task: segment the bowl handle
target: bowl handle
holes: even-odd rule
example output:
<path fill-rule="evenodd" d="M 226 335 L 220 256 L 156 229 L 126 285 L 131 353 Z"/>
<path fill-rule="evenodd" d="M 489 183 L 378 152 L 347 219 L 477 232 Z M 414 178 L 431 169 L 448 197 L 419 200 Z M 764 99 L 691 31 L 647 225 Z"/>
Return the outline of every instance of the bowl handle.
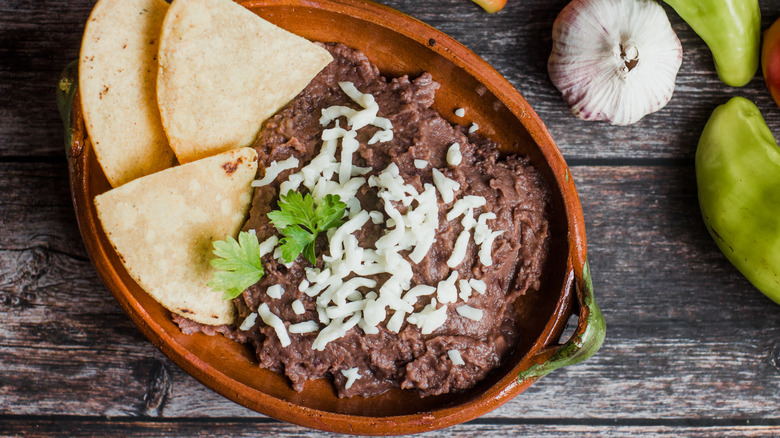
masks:
<path fill-rule="evenodd" d="M 542 351 L 539 356 L 546 356 L 548 359 L 535 363 L 516 377 L 519 383 L 540 378 L 558 368 L 579 363 L 591 357 L 601 346 L 605 338 L 606 330 L 606 324 L 600 309 L 595 301 L 588 262 L 586 260 L 583 266 L 581 276 L 575 279 L 576 294 L 578 307 L 578 325 L 571 338 L 564 344 L 551 347 Z"/>
<path fill-rule="evenodd" d="M 75 130 L 73 126 L 73 104 L 78 86 L 77 72 L 78 68 L 78 61 L 74 60 L 64 69 L 60 76 L 56 91 L 56 98 L 58 109 L 64 125 L 65 135 L 65 142 L 66 152 L 68 156 L 75 156 L 72 149 Z"/>

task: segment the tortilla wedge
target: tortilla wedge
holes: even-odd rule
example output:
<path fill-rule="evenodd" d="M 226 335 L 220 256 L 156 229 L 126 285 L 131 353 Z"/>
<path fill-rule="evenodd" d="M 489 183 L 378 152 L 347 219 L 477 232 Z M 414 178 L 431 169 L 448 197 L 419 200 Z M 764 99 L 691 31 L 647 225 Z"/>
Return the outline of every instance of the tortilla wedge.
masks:
<path fill-rule="evenodd" d="M 332 58 L 327 50 L 264 20 L 231 0 L 174 0 L 165 18 L 161 32 L 157 94 L 164 129 L 179 161 L 184 163 L 230 149 L 250 145 L 254 140 L 264 121 L 295 97 Z"/>
<path fill-rule="evenodd" d="M 213 290 L 206 285 L 215 269 L 208 264 L 212 258 L 212 242 L 230 236 L 236 236 L 244 222 L 250 205 L 252 190 L 250 183 L 256 177 L 257 155 L 252 148 L 241 148 L 191 163 L 174 167 L 133 181 L 95 197 L 95 206 L 106 235 L 132 278 L 157 301 L 171 311 L 203 324 L 216 325 L 232 323 L 236 315 L 232 302 L 222 300 L 222 293 Z"/>
<path fill-rule="evenodd" d="M 157 53 L 159 34 L 168 5 L 164 0 L 100 0 L 94 8 L 85 28 L 79 60 L 79 86 L 85 123 L 98 160 L 110 184 L 115 188 L 134 179 L 169 167 L 174 164 L 175 159 L 162 126 L 156 101 Z"/>

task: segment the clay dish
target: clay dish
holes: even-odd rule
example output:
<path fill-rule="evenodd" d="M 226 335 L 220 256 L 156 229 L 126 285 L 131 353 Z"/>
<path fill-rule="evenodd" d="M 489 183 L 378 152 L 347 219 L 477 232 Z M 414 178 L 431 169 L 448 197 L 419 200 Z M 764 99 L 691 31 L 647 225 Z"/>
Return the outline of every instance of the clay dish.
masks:
<path fill-rule="evenodd" d="M 462 124 L 478 123 L 481 134 L 529 157 L 545 177 L 552 191 L 549 209 L 551 252 L 545 267 L 542 289 L 518 299 L 520 339 L 504 365 L 468 392 L 421 398 L 412 391 L 393 390 L 376 397 L 338 399 L 329 381 L 322 379 L 309 383 L 301 394 L 294 391 L 285 376 L 258 367 L 253 353 L 247 347 L 218 336 L 183 335 L 171 319 L 169 312 L 153 300 L 129 277 L 102 231 L 93 203 L 94 196 L 111 188 L 98 164 L 86 133 L 78 104 L 73 106 L 75 67 L 65 70 L 58 95 L 66 125 L 66 139 L 73 201 L 85 245 L 102 280 L 144 335 L 182 368 L 211 389 L 236 402 L 264 414 L 299 425 L 334 432 L 374 435 L 391 435 L 424 432 L 468 421 L 487 413 L 521 393 L 536 380 L 555 368 L 584 360 L 598 349 L 604 337 L 604 322 L 593 298 L 586 258 L 585 230 L 581 207 L 571 175 L 560 152 L 542 121 L 522 96 L 498 72 L 472 52 L 448 36 L 404 14 L 378 4 L 354 0 L 252 0 L 240 2 L 261 17 L 313 41 L 340 42 L 363 51 L 385 76 L 416 75 L 428 70 L 441 85 L 434 107 L 446 118 Z M 580 315 L 573 337 L 562 345 L 558 342 L 571 314 Z M 466 117 L 455 119 L 454 108 L 467 108 Z"/>

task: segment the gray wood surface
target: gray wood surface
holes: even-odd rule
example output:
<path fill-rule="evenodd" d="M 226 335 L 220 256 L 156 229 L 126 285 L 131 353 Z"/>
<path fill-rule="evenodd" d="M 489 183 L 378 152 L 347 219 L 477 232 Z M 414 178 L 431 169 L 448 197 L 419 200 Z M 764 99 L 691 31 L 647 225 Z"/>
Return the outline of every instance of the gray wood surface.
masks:
<path fill-rule="evenodd" d="M 399 9 L 450 34 L 490 62 L 515 85 L 541 115 L 570 164 L 583 203 L 595 289 L 608 324 L 607 340 L 597 355 L 582 364 L 553 372 L 508 404 L 473 422 L 424 435 L 432 437 L 500 436 L 636 436 L 640 437 L 717 436 L 780 436 L 780 309 L 757 291 L 724 259 L 704 228 L 697 205 L 693 157 L 699 134 L 713 108 L 736 94 L 756 100 L 774 133 L 780 133 L 780 109 L 771 101 L 760 74 L 743 89 L 729 88 L 717 80 L 706 45 L 671 11 L 669 15 L 686 53 L 673 99 L 665 109 L 628 128 L 584 122 L 571 116 L 546 74 L 551 25 L 566 0 L 510 0 L 504 11 L 490 16 L 466 0 L 384 0 L 385 4 Z M 82 245 L 70 200 L 61 128 L 54 102 L 54 85 L 61 69 L 77 56 L 81 32 L 94 0 L 46 1 L 7 0 L 0 5 L 0 251 L 0 436 L 89 436 L 112 435 L 155 436 L 331 436 L 272 420 L 220 397 L 187 375 L 142 337 L 99 280 Z M 780 15 L 780 2 L 763 0 L 764 28 Z"/>

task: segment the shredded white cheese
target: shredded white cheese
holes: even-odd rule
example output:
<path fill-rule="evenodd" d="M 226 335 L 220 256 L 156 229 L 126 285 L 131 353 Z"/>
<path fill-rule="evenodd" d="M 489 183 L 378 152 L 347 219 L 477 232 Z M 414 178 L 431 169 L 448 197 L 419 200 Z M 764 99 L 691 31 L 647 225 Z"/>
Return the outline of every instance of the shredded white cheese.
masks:
<path fill-rule="evenodd" d="M 322 126 L 326 126 L 339 117 L 346 117 L 349 119 L 353 118 L 358 112 L 358 111 L 348 107 L 344 106 L 332 106 L 321 110 L 321 114 L 320 123 Z"/>
<path fill-rule="evenodd" d="M 470 279 L 469 281 L 469 285 L 473 288 L 473 290 L 481 294 L 485 294 L 487 286 L 483 280 L 474 279 Z"/>
<path fill-rule="evenodd" d="M 466 213 L 465 215 L 464 213 L 461 223 L 465 230 L 470 230 L 474 228 L 476 226 L 477 222 L 474 218 L 473 209 L 469 208 Z"/>
<path fill-rule="evenodd" d="M 443 306 L 438 309 L 435 309 L 436 303 L 435 299 L 419 313 L 417 314 L 417 324 L 423 335 L 431 334 L 434 331 L 440 327 L 446 322 L 447 316 L 447 307 Z"/>
<path fill-rule="evenodd" d="M 495 238 L 499 236 L 505 232 L 503 230 L 498 232 L 491 232 L 490 234 L 481 245 L 479 253 L 480 262 L 485 266 L 492 266 L 492 248 Z"/>
<path fill-rule="evenodd" d="M 289 325 L 289 333 L 299 334 L 315 332 L 319 329 L 319 324 L 316 321 L 310 320 L 298 323 Z"/>
<path fill-rule="evenodd" d="M 475 229 L 474 239 L 476 244 L 481 245 L 490 234 L 491 230 L 487 225 L 487 220 L 492 220 L 496 219 L 496 215 L 491 212 L 489 213 L 484 213 L 479 216 Z"/>
<path fill-rule="evenodd" d="M 304 177 L 301 173 L 297 173 L 292 175 L 285 181 L 280 184 L 280 193 L 285 195 L 291 191 L 297 191 L 300 186 L 304 181 Z"/>
<path fill-rule="evenodd" d="M 273 252 L 272 257 L 284 265 L 285 267 L 290 268 L 294 263 L 294 261 L 289 263 L 285 262 L 283 258 L 281 247 L 281 246 L 275 248 Z"/>
<path fill-rule="evenodd" d="M 393 128 L 391 121 L 389 119 L 382 117 L 376 117 L 371 123 L 372 125 L 377 127 L 383 130 L 392 130 Z"/>
<path fill-rule="evenodd" d="M 455 201 L 460 185 L 437 169 L 432 169 L 434 185 L 424 184 L 422 193 L 404 180 L 395 162 L 376 175 L 368 176 L 372 169 L 353 165 L 353 158 L 359 147 L 357 131 L 369 125 L 377 127 L 368 144 L 392 140 L 393 133 L 391 120 L 378 116 L 379 107 L 373 95 L 361 93 L 352 83 L 343 82 L 338 85 L 360 108 L 334 106 L 322 110 L 322 147 L 316 158 L 280 183 L 283 193 L 305 187 L 317 203 L 328 194 L 337 194 L 347 205 L 344 224 L 327 232 L 329 251 L 323 255 L 324 268 L 306 268 L 306 277 L 297 288 L 316 301 L 317 321 L 305 321 L 285 327 L 281 319 L 272 314 L 265 303 L 258 311 L 266 324 L 274 328 L 283 346 L 289 344 L 287 333 L 318 333 L 312 345 L 313 349 L 322 351 L 328 343 L 343 336 L 356 325 L 365 333 L 379 333 L 377 326 L 386 320 L 385 328 L 398 333 L 406 322 L 416 325 L 423 334 L 429 334 L 445 324 L 449 312 L 445 303 L 466 302 L 474 292 L 485 293 L 485 282 L 458 278 L 458 271 L 453 270 L 447 279 L 440 281 L 437 286 L 412 285 L 413 273 L 412 263 L 421 263 L 435 242 L 439 226 L 439 195 L 446 205 L 455 202 L 445 216 L 448 222 L 462 217 L 463 230 L 457 238 L 447 263 L 452 268 L 459 266 L 465 259 L 472 236 L 477 245 L 483 245 L 478 254 L 482 263 L 490 258 L 490 247 L 497 236 L 486 223 L 496 215 L 486 212 L 475 219 L 474 211 L 487 203 L 480 196 L 467 196 Z M 356 234 L 369 221 L 385 229 L 372 248 L 361 248 Z M 364 211 L 355 195 L 366 184 L 375 189 L 383 207 L 375 211 Z M 268 184 L 276 179 L 280 173 L 299 166 L 296 158 L 269 165 L 264 178 L 255 182 L 254 186 Z M 459 143 L 454 143 L 447 149 L 446 162 L 453 167 L 462 164 L 463 157 Z M 278 237 L 274 236 L 261 244 L 261 255 L 274 251 L 274 258 L 281 259 Z M 463 304 L 456 309 L 462 316 L 474 319 L 482 316 L 481 310 Z M 279 299 L 284 291 L 279 284 L 268 288 L 267 295 Z M 348 379 L 347 388 L 360 376 L 357 368 L 344 371 Z M 389 274 L 389 278 L 378 289 L 375 281 L 367 278 L 378 274 Z M 295 299 L 291 308 L 298 316 L 305 313 L 304 302 Z M 447 353 L 456 365 L 464 363 L 456 349 Z M 418 169 L 426 169 L 431 163 L 418 158 L 413 164 Z M 416 313 L 415 306 L 422 297 L 430 302 Z M 339 126 L 339 117 L 346 117 L 346 129 Z M 455 115 L 463 118 L 466 109 L 458 108 Z"/>
<path fill-rule="evenodd" d="M 393 138 L 393 130 L 379 130 L 368 140 L 367 144 L 371 145 L 376 143 L 383 142 L 391 141 Z"/>
<path fill-rule="evenodd" d="M 446 176 L 437 169 L 433 169 L 433 178 L 434 184 L 441 195 L 442 199 L 445 203 L 451 203 L 454 199 L 454 192 L 460 189 L 460 185 L 455 181 L 446 177 Z"/>
<path fill-rule="evenodd" d="M 385 222 L 385 219 L 383 213 L 379 211 L 371 211 L 370 213 L 369 211 L 369 216 L 373 224 L 377 224 L 375 225 L 381 224 Z"/>
<path fill-rule="evenodd" d="M 452 252 L 450 257 L 447 261 L 447 266 L 451 268 L 455 268 L 462 263 L 465 257 L 468 247 L 468 243 L 471 237 L 471 230 L 463 230 L 459 235 L 456 241 Z"/>
<path fill-rule="evenodd" d="M 317 306 L 316 309 L 318 314 L 318 318 L 319 322 L 326 325 L 330 323 L 330 318 L 327 317 L 325 307 L 321 306 Z"/>
<path fill-rule="evenodd" d="M 352 130 L 356 131 L 368 125 L 376 119 L 379 108 L 372 94 L 364 94 L 359 91 L 352 82 L 339 82 L 340 89 L 364 109 L 347 115 Z M 324 118 L 324 109 L 323 116 Z"/>
<path fill-rule="evenodd" d="M 484 197 L 478 196 L 469 195 L 462 198 L 454 203 L 452 209 L 448 213 L 446 217 L 448 221 L 451 221 L 465 213 L 470 209 L 481 207 L 485 205 L 486 201 Z"/>
<path fill-rule="evenodd" d="M 393 332 L 398 333 L 403 324 L 406 313 L 397 309 L 394 314 L 390 318 L 387 323 L 386 326 L 388 330 Z"/>
<path fill-rule="evenodd" d="M 460 293 L 459 291 L 459 296 L 462 301 L 466 302 L 471 296 L 472 288 L 470 285 L 468 280 L 462 279 L 458 281 Z"/>
<path fill-rule="evenodd" d="M 291 306 L 293 311 L 296 315 L 300 315 L 304 313 L 305 313 L 305 308 L 301 300 L 297 299 L 292 302 Z"/>
<path fill-rule="evenodd" d="M 281 298 L 282 294 L 283 294 L 284 290 L 282 286 L 277 284 L 278 285 L 273 285 L 267 288 L 266 293 L 269 297 L 276 299 L 277 299 Z"/>
<path fill-rule="evenodd" d="M 352 159 L 353 153 L 357 151 L 359 147 L 359 143 L 356 139 L 357 131 L 351 130 L 346 133 L 342 140 L 341 160 L 339 164 L 338 184 L 343 185 L 351 178 L 353 165 L 352 164 Z"/>
<path fill-rule="evenodd" d="M 251 184 L 252 187 L 260 187 L 269 184 L 275 180 L 283 171 L 295 168 L 297 167 L 299 163 L 298 159 L 294 157 L 292 157 L 280 162 L 273 161 L 265 170 L 265 175 L 262 179 L 253 181 Z"/>
<path fill-rule="evenodd" d="M 307 267 L 306 270 L 307 280 L 311 283 L 319 283 L 323 282 L 329 278 L 331 274 L 328 268 L 321 270 L 317 268 L 311 268 Z"/>
<path fill-rule="evenodd" d="M 455 349 L 452 349 L 447 352 L 448 356 L 454 365 L 459 366 L 465 365 L 465 363 L 459 351 Z"/>
<path fill-rule="evenodd" d="M 342 317 L 350 316 L 364 309 L 366 303 L 359 301 L 355 301 L 347 303 L 347 302 L 340 305 L 326 307 L 326 314 L 330 319 L 334 319 Z"/>
<path fill-rule="evenodd" d="M 375 326 L 369 326 L 366 322 L 365 318 L 361 319 L 358 323 L 358 327 L 366 334 L 375 334 L 379 333 L 379 329 Z"/>
<path fill-rule="evenodd" d="M 258 309 L 258 313 L 264 323 L 273 328 L 276 333 L 282 347 L 288 346 L 291 342 L 284 323 L 281 318 L 272 313 L 266 303 L 262 303 Z"/>
<path fill-rule="evenodd" d="M 420 296 L 429 295 L 433 294 L 437 289 L 434 287 L 427 285 L 418 285 L 406 292 L 403 298 L 407 303 L 414 305 L 417 301 Z"/>
<path fill-rule="evenodd" d="M 262 257 L 271 252 L 275 247 L 279 241 L 278 237 L 276 235 L 272 235 L 261 243 L 259 245 L 259 256 Z M 255 230 L 251 230 L 250 233 L 255 234 Z"/>
<path fill-rule="evenodd" d="M 416 168 L 419 169 L 423 169 L 427 167 L 428 165 L 428 161 L 419 159 L 415 159 L 413 163 Z"/>
<path fill-rule="evenodd" d="M 458 278 L 458 271 L 453 270 L 448 278 L 439 282 L 437 286 L 437 298 L 439 302 L 444 303 L 456 302 L 458 297 L 458 292 L 455 284 Z"/>
<path fill-rule="evenodd" d="M 462 316 L 469 319 L 476 321 L 480 321 L 483 316 L 483 312 L 481 309 L 477 309 L 468 305 L 463 305 L 456 308 L 456 311 Z"/>
<path fill-rule="evenodd" d="M 252 328 L 255 324 L 257 316 L 259 316 L 254 312 L 247 316 L 239 327 L 240 330 L 245 331 L 246 331 Z"/>
<path fill-rule="evenodd" d="M 459 143 L 455 142 L 448 149 L 446 156 L 447 163 L 453 166 L 459 165 L 462 161 L 462 156 Z"/>
<path fill-rule="evenodd" d="M 347 378 L 345 385 L 345 389 L 349 389 L 355 381 L 362 377 L 359 372 L 359 367 L 355 367 L 347 370 L 341 370 L 342 374 Z"/>
<path fill-rule="evenodd" d="M 475 133 L 479 128 L 478 124 L 476 123 L 472 123 L 472 124 L 468 130 L 469 133 Z"/>
<path fill-rule="evenodd" d="M 361 317 L 361 313 L 356 313 L 345 322 L 343 317 L 333 320 L 323 329 L 319 333 L 312 345 L 313 350 L 323 351 L 327 344 L 345 335 L 347 331 L 356 326 Z"/>
<path fill-rule="evenodd" d="M 367 299 L 363 307 L 363 317 L 366 327 L 375 327 L 380 323 L 386 319 L 386 305 L 385 300 Z"/>
<path fill-rule="evenodd" d="M 329 244 L 330 250 L 330 257 L 333 259 L 338 259 L 342 257 L 344 248 L 344 241 L 347 235 L 350 235 L 363 227 L 363 225 L 369 220 L 369 214 L 365 211 L 361 211 L 361 213 L 349 220 L 338 228 L 330 240 Z"/>

